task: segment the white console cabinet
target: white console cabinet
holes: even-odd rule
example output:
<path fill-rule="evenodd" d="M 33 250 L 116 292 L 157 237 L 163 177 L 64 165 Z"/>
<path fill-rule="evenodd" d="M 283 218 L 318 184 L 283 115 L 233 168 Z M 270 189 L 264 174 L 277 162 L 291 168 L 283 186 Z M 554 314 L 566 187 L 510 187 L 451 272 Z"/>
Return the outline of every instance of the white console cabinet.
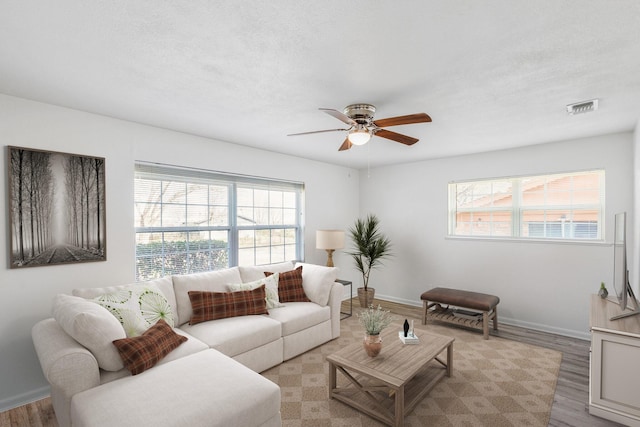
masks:
<path fill-rule="evenodd" d="M 590 414 L 615 421 L 630 426 L 640 426 L 640 315 L 633 316 L 613 321 L 608 320 L 613 316 L 623 312 L 617 303 L 609 299 L 603 299 L 596 295 L 591 295 L 590 325 L 591 329 L 590 383 L 589 402 L 589 410 Z"/>

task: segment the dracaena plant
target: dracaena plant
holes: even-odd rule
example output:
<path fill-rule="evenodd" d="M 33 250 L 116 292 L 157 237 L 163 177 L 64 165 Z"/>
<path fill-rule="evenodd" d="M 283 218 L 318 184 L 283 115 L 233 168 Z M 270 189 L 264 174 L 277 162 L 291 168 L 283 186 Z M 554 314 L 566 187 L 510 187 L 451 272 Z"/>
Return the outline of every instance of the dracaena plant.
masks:
<path fill-rule="evenodd" d="M 371 270 L 381 265 L 383 260 L 391 256 L 391 244 L 389 239 L 381 233 L 379 220 L 374 214 L 370 214 L 364 219 L 357 219 L 353 227 L 348 230 L 355 249 L 349 253 L 353 259 L 358 270 L 362 275 L 364 289 L 367 291 Z"/>

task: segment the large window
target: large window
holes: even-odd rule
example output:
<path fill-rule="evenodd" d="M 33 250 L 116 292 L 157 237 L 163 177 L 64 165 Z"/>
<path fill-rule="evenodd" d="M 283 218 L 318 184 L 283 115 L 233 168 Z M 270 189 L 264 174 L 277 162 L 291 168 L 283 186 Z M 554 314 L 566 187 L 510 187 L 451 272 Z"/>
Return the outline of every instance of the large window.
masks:
<path fill-rule="evenodd" d="M 454 236 L 539 239 L 586 240 L 601 240 L 603 227 L 605 175 L 603 170 L 570 173 L 459 182 L 449 183 L 449 235 Z"/>
<path fill-rule="evenodd" d="M 140 281 L 156 278 L 171 274 L 179 274 L 220 269 L 236 265 L 259 265 L 303 258 L 302 229 L 303 184 L 143 163 L 137 163 L 135 174 L 136 279 Z"/>

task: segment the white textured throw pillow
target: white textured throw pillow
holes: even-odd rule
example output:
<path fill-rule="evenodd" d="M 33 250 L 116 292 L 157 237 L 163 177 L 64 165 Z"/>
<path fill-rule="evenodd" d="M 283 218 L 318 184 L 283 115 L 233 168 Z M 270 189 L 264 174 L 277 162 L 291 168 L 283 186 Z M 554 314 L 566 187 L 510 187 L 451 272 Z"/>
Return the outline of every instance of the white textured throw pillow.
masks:
<path fill-rule="evenodd" d="M 128 338 L 131 337 L 139 336 L 160 319 L 164 319 L 169 326 L 174 327 L 173 313 L 170 305 L 164 295 L 156 285 L 145 283 L 126 287 L 116 292 L 102 295 L 93 299 L 94 302 L 107 309 L 122 325 Z"/>
<path fill-rule="evenodd" d="M 95 303 L 82 298 L 63 294 L 59 294 L 54 298 L 53 307 L 53 316 L 64 331 L 92 353 L 98 362 L 99 367 L 108 371 L 118 371 L 124 367 L 123 363 L 116 348 L 112 343 L 114 340 L 126 338 L 125 332 L 121 324 L 107 310 Z"/>
<path fill-rule="evenodd" d="M 266 305 L 267 309 L 270 309 L 285 306 L 279 302 L 278 287 L 278 283 L 279 273 L 274 273 L 273 275 L 261 279 L 246 283 L 238 284 L 228 284 L 229 291 L 243 291 L 256 289 L 265 284 L 266 296 Z"/>

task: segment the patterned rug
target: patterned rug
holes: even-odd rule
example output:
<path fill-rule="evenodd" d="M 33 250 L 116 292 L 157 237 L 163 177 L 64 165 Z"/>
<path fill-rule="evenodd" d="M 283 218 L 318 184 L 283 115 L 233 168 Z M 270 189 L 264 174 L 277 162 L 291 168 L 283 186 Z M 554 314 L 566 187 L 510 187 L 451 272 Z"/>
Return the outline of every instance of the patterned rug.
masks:
<path fill-rule="evenodd" d="M 548 426 L 562 354 L 556 351 L 491 336 L 488 340 L 483 340 L 481 332 L 437 324 L 421 325 L 415 320 L 416 335 L 423 330 L 454 337 L 454 360 L 452 377 L 444 377 L 428 395 L 405 418 L 405 426 Z M 336 400 L 328 400 L 328 365 L 325 358 L 346 345 L 363 340 L 363 330 L 355 315 L 341 321 L 341 337 L 261 373 L 281 387 L 282 399 L 281 411 L 284 427 L 303 426 L 349 426 L 383 426 L 379 422 Z M 404 317 L 390 327 L 400 330 Z M 339 372 L 338 383 L 345 380 Z"/>

